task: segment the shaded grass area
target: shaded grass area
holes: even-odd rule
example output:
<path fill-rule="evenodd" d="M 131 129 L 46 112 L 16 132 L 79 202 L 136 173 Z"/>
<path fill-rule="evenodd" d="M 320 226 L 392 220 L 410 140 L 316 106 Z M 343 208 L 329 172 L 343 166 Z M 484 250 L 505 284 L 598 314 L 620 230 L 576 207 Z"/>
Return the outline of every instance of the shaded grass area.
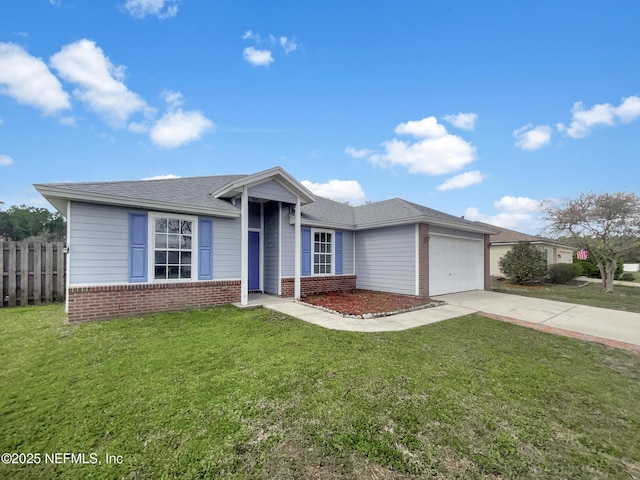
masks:
<path fill-rule="evenodd" d="M 0 478 L 134 478 L 138 479 L 167 478 L 319 478 L 637 478 L 640 474 L 640 356 L 479 317 L 468 316 L 402 332 L 368 334 L 327 330 L 264 309 L 244 311 L 229 307 L 76 325 L 64 325 L 61 306 L 0 309 L 1 348 L 0 353 L 0 451 L 23 453 L 77 452 L 96 453 L 101 465 L 56 464 L 0 465 Z M 122 455 L 122 464 L 105 464 L 104 455 Z"/>
<path fill-rule="evenodd" d="M 493 280 L 491 290 L 502 293 L 514 293 L 520 295 L 579 304 L 625 311 L 640 312 L 640 287 L 614 285 L 614 292 L 609 293 L 603 292 L 601 285 L 597 283 L 590 283 L 583 287 L 578 281 L 573 284 L 562 285 L 546 284 L 542 286 L 531 287 L 514 285 L 507 282 Z"/>

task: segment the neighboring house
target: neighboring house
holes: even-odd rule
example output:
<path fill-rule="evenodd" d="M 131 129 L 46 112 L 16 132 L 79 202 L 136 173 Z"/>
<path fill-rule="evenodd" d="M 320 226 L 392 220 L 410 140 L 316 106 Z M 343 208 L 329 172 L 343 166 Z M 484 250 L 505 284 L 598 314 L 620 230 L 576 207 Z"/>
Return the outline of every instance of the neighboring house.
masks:
<path fill-rule="evenodd" d="M 354 207 L 314 195 L 280 167 L 252 174 L 119 182 L 40 184 L 34 187 L 67 218 L 67 310 L 70 322 L 236 302 L 247 304 L 250 292 L 262 292 L 297 299 L 309 293 L 357 288 L 399 293 L 424 297 L 460 291 L 489 288 L 489 235 L 498 230 L 400 199 L 395 199 Z"/>
<path fill-rule="evenodd" d="M 493 228 L 499 231 L 499 233 L 490 235 L 490 276 L 502 276 L 499 266 L 499 259 L 506 253 L 516 244 L 520 242 L 528 242 L 540 249 L 545 255 L 548 265 L 560 263 L 572 263 L 573 259 L 573 247 L 558 241 L 539 236 L 535 236 L 480 222 L 475 222 L 483 226 Z"/>

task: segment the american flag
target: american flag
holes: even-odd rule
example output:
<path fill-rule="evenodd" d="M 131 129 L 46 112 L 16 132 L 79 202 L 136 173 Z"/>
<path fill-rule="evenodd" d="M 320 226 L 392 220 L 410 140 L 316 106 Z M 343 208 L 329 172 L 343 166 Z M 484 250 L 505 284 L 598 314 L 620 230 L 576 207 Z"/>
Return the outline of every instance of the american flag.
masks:
<path fill-rule="evenodd" d="M 576 253 L 576 258 L 579 260 L 586 260 L 588 256 L 589 253 L 588 249 L 584 248 Z"/>

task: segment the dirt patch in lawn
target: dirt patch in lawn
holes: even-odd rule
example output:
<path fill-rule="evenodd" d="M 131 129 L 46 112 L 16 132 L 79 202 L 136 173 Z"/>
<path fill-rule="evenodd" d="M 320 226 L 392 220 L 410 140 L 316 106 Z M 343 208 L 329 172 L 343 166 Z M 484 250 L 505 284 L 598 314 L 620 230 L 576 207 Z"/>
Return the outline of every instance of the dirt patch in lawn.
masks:
<path fill-rule="evenodd" d="M 344 291 L 328 292 L 318 294 L 309 295 L 302 298 L 302 302 L 343 314 L 359 316 L 367 314 L 380 314 L 408 310 L 433 304 L 432 300 L 412 296 L 382 292 L 363 290 L 348 290 Z"/>

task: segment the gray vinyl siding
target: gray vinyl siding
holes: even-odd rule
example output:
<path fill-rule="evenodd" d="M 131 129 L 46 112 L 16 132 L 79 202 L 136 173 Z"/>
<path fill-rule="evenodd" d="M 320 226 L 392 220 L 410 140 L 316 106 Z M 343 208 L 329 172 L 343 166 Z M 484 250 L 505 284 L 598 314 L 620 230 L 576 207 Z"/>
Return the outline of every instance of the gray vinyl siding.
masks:
<path fill-rule="evenodd" d="M 213 276 L 214 280 L 219 280 L 240 279 L 241 275 L 241 259 L 240 255 L 241 251 L 241 222 L 239 218 L 233 219 L 214 218 L 213 223 Z"/>
<path fill-rule="evenodd" d="M 282 277 L 293 277 L 295 269 L 295 227 L 289 223 L 289 209 L 287 205 L 282 205 L 281 210 L 281 254 L 281 271 Z"/>
<path fill-rule="evenodd" d="M 250 187 L 248 192 L 249 196 L 259 198 L 290 203 L 296 204 L 296 196 L 275 180 L 271 180 L 260 184 Z"/>
<path fill-rule="evenodd" d="M 454 229 L 429 225 L 429 233 L 446 235 L 455 236 L 472 239 L 484 240 L 484 235 L 480 233 L 470 232 Z"/>
<path fill-rule="evenodd" d="M 342 243 L 343 247 L 343 274 L 350 275 L 354 273 L 354 232 L 348 231 L 343 231 L 343 239 Z"/>
<path fill-rule="evenodd" d="M 416 259 L 415 232 L 415 225 L 406 225 L 397 227 L 360 231 L 356 231 L 356 282 L 357 288 L 404 294 L 415 295 L 415 263 Z"/>
<path fill-rule="evenodd" d="M 278 278 L 279 254 L 278 236 L 279 230 L 279 204 L 276 202 L 269 202 L 264 204 L 264 258 L 263 287 L 265 292 L 275 294 L 279 294 L 279 276 Z"/>
<path fill-rule="evenodd" d="M 130 210 L 122 208 L 72 202 L 71 207 L 70 237 L 69 242 L 70 251 L 69 256 L 70 267 L 69 278 L 69 285 L 109 284 L 128 283 L 128 226 Z"/>

